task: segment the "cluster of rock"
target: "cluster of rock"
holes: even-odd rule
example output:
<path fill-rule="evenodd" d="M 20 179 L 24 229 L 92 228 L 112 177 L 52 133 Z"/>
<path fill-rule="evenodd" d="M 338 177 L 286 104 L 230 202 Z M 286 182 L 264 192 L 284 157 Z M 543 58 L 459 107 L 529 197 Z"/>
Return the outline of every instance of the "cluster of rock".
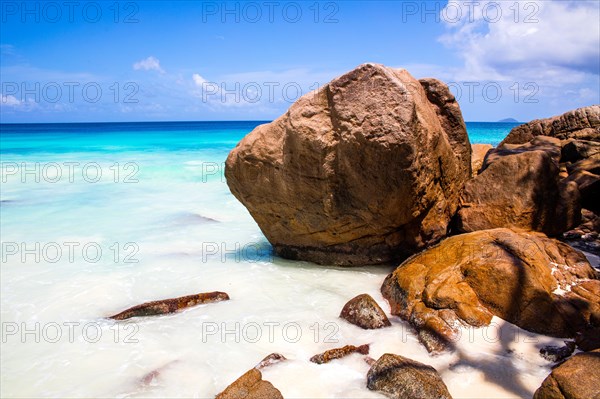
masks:
<path fill-rule="evenodd" d="M 451 395 L 437 371 L 432 367 L 395 354 L 384 354 L 376 360 L 365 356 L 364 360 L 371 366 L 366 377 L 366 384 L 369 389 L 378 391 L 392 398 L 451 399 Z M 245 373 L 222 392 L 215 399 L 249 399 L 282 398 L 282 393 L 268 381 L 262 379 L 261 369 L 286 359 L 281 354 L 273 353 L 264 359 L 256 366 Z M 383 328 L 391 325 L 384 312 L 374 299 L 369 294 L 362 294 L 347 302 L 340 314 L 341 318 L 364 329 L 372 329 Z M 349 345 L 339 348 L 333 348 L 309 358 L 312 363 L 322 364 L 354 354 L 369 355 L 369 344 L 359 346 Z"/>
<path fill-rule="evenodd" d="M 600 105 L 574 110 L 560 116 L 531 122 L 513 129 L 498 147 L 470 145 L 458 103 L 444 84 L 434 79 L 415 80 L 407 71 L 366 63 L 296 101 L 284 115 L 269 124 L 261 125 L 245 137 L 228 156 L 225 173 L 231 192 L 245 205 L 279 256 L 330 265 L 361 265 L 404 261 L 386 279 L 381 290 L 393 313 L 413 325 L 426 348 L 433 352 L 450 349 L 460 325 L 486 326 L 495 315 L 527 330 L 556 337 L 575 338 L 579 349 L 588 351 L 597 349 L 600 326 L 600 277 L 582 253 L 556 238 L 578 238 L 587 242 L 587 248 L 598 248 L 600 201 Z M 373 363 L 367 385 L 392 397 L 430 397 L 423 389 L 435 389 L 435 397 L 449 397 L 424 365 L 403 388 L 389 387 L 383 380 L 399 380 L 412 361 L 393 355 L 385 355 Z M 348 302 L 341 316 L 363 328 L 377 328 L 391 325 L 382 309 L 368 296 L 360 296 Z M 563 388 L 558 373 L 536 397 L 560 397 L 544 393 Z M 357 351 L 354 346 L 341 351 Z"/>
<path fill-rule="evenodd" d="M 459 232 L 468 232 L 499 227 L 509 227 L 543 232 L 552 236 L 557 236 L 580 224 L 582 217 L 581 207 L 585 208 L 585 226 L 579 235 L 580 229 L 570 232 L 570 237 L 583 238 L 593 241 L 598 237 L 597 215 L 600 209 L 600 106 L 591 106 L 571 111 L 557 117 L 534 121 L 514 128 L 497 148 L 487 150 L 482 161 L 481 156 L 473 157 L 472 162 L 480 162 L 476 177 L 466 184 L 462 194 L 460 207 L 456 217 L 456 227 Z"/>

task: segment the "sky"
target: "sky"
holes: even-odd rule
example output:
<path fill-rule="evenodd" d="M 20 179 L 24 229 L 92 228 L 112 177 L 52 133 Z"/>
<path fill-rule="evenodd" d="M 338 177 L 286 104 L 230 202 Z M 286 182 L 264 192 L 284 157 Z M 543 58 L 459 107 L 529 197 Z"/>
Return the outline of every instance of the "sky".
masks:
<path fill-rule="evenodd" d="M 238 120 L 271 120 L 282 114 L 296 99 L 361 64 L 371 62 L 408 70 L 415 78 L 434 77 L 446 82 L 459 101 L 465 121 L 497 121 L 508 117 L 524 121 L 556 115 L 575 108 L 600 103 L 600 0 L 496 1 L 252 1 L 248 2 L 198 1 L 49 1 L 29 2 L 0 0 L 0 123 Z"/>

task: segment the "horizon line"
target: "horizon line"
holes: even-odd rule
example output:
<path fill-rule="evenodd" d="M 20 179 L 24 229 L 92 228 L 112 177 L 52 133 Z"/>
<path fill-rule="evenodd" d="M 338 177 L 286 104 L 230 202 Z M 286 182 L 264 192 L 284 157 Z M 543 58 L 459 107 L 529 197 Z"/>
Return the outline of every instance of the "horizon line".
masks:
<path fill-rule="evenodd" d="M 0 125 L 30 125 L 73 124 L 105 124 L 128 123 L 132 124 L 141 123 L 196 123 L 209 122 L 213 123 L 232 122 L 264 122 L 269 123 L 274 121 L 276 119 L 257 119 L 255 120 L 175 120 L 153 121 L 96 121 L 74 122 L 0 122 Z M 521 121 L 463 121 L 467 123 L 528 123 Z"/>

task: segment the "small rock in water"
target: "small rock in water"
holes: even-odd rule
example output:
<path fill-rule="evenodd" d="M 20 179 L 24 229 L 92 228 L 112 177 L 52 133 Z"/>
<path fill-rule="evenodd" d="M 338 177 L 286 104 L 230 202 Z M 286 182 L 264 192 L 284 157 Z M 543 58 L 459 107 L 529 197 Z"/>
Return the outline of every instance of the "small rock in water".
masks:
<path fill-rule="evenodd" d="M 574 341 L 565 341 L 565 346 L 560 347 L 556 346 L 547 346 L 540 349 L 540 355 L 545 359 L 552 362 L 559 362 L 565 359 L 571 355 L 574 351 L 576 346 Z"/>
<path fill-rule="evenodd" d="M 320 364 L 327 363 L 332 360 L 344 357 L 350 354 L 355 353 L 359 353 L 365 355 L 369 354 L 369 345 L 365 344 L 357 347 L 353 345 L 347 345 L 341 348 L 337 348 L 329 350 L 311 357 L 310 361 L 314 363 Z"/>
<path fill-rule="evenodd" d="M 217 395 L 215 399 L 283 399 L 282 393 L 269 382 L 262 379 L 262 373 L 255 368 L 252 368 L 226 388 L 224 391 Z"/>
<path fill-rule="evenodd" d="M 426 399 L 450 399 L 452 398 L 445 384 L 439 375 L 435 368 L 398 355 L 390 354 L 384 354 L 375 363 L 368 372 L 367 379 L 367 388 L 373 390 L 381 392 L 390 398 L 399 399 L 413 398 Z"/>
<path fill-rule="evenodd" d="M 369 294 L 360 294 L 347 302 L 341 312 L 340 317 L 364 329 L 376 329 L 392 325 L 384 312 L 374 299 Z"/>
<path fill-rule="evenodd" d="M 151 371 L 143 376 L 139 381 L 139 383 L 143 386 L 148 386 L 153 384 L 155 380 L 157 380 L 160 376 L 163 371 L 167 368 L 174 363 L 178 362 L 178 360 L 174 360 L 158 368 Z"/>
<path fill-rule="evenodd" d="M 108 317 L 111 319 L 118 320 L 122 320 L 134 317 L 150 316 L 168 314 L 177 312 L 187 308 L 201 304 L 221 301 L 230 299 L 228 295 L 224 292 L 214 291 L 216 292 L 203 293 L 176 298 L 154 301 L 141 304 L 128 309 L 115 315 Z"/>
<path fill-rule="evenodd" d="M 261 369 L 281 361 L 287 360 L 284 356 L 278 353 L 271 353 L 271 354 L 267 356 L 260 362 L 255 366 L 255 368 L 260 370 Z"/>

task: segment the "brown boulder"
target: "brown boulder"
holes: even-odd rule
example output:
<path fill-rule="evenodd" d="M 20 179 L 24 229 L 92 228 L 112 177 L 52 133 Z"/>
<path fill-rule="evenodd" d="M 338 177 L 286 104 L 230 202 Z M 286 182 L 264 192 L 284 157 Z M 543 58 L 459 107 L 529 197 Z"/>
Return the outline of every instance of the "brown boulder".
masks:
<path fill-rule="evenodd" d="M 581 206 L 595 212 L 600 213 L 600 176 L 589 172 L 588 171 L 576 170 L 564 180 L 567 182 L 575 182 L 581 197 Z"/>
<path fill-rule="evenodd" d="M 373 298 L 367 294 L 362 294 L 355 297 L 346 303 L 341 312 L 340 317 L 364 329 L 377 329 L 391 325 L 385 313 Z"/>
<path fill-rule="evenodd" d="M 445 84 L 431 79 L 417 81 L 405 70 L 388 68 L 378 64 L 364 64 L 301 98 L 283 115 L 270 123 L 259 126 L 250 133 L 232 150 L 227 159 L 225 173 L 230 190 L 247 208 L 279 256 L 324 264 L 350 265 L 383 263 L 402 258 L 438 241 L 446 235 L 448 223 L 456 209 L 459 192 L 470 173 L 470 145 L 458 105 Z"/>
<path fill-rule="evenodd" d="M 563 145 L 561 153 L 561 162 L 576 162 L 580 160 L 589 158 L 600 154 L 600 142 L 589 141 L 579 140 L 570 140 Z"/>
<path fill-rule="evenodd" d="M 547 153 L 555 163 L 559 164 L 561 158 L 561 154 L 563 143 L 561 140 L 552 137 L 538 136 L 533 139 L 529 142 L 522 144 L 503 144 L 488 152 L 487 156 L 485 158 L 481 169 L 484 169 L 492 163 L 504 157 L 512 155 L 520 154 L 525 152 L 540 151 Z"/>
<path fill-rule="evenodd" d="M 562 140 L 573 139 L 600 141 L 600 105 L 593 105 L 566 112 L 559 116 L 537 120 L 518 126 L 512 129 L 507 137 L 502 141 L 500 145 L 507 144 L 522 144 L 530 141 L 535 137 L 541 135 L 555 137 Z"/>
<path fill-rule="evenodd" d="M 283 399 L 282 393 L 269 382 L 262 379 L 262 373 L 255 368 L 252 368 L 226 388 L 225 390 L 216 396 L 216 399 L 275 399 L 279 398 Z"/>
<path fill-rule="evenodd" d="M 367 375 L 367 387 L 371 390 L 379 391 L 391 398 L 398 399 L 412 398 L 427 399 L 450 399 L 452 398 L 445 384 L 437 372 L 435 368 L 398 355 L 390 354 L 384 354 L 373 364 Z"/>
<path fill-rule="evenodd" d="M 600 327 L 592 327 L 581 332 L 576 335 L 575 340 L 577 346 L 580 350 L 585 351 L 590 351 L 598 349 L 600 350 Z"/>
<path fill-rule="evenodd" d="M 600 214 L 600 155 L 597 154 L 592 157 L 580 160 L 574 163 L 567 164 L 567 169 L 570 175 L 565 179 L 566 183 L 571 181 L 575 183 L 580 191 L 582 207 L 593 211 Z"/>
<path fill-rule="evenodd" d="M 600 398 L 600 373 L 597 372 L 600 368 L 600 350 L 590 352 L 579 353 L 574 356 L 555 368 L 549 376 L 545 379 L 540 387 L 535 393 L 533 399 L 596 399 Z"/>
<path fill-rule="evenodd" d="M 461 203 L 455 219 L 457 231 L 468 232 L 502 227 L 541 231 L 549 235 L 557 235 L 568 230 L 580 223 L 581 211 L 577 184 L 566 181 L 561 183 L 557 161 L 560 157 L 560 142 L 553 143 L 551 138 L 543 139 L 538 138 L 530 143 L 518 146 L 507 145 L 489 151 L 479 174 L 467 183 L 461 196 Z"/>
<path fill-rule="evenodd" d="M 600 324 L 600 282 L 596 273 L 582 253 L 557 240 L 551 239 L 539 233 L 517 232 L 507 229 L 494 229 L 465 234 L 445 239 L 438 245 L 408 259 L 386 278 L 380 290 L 390 304 L 392 313 L 410 322 L 419 332 L 419 337 L 430 351 L 438 351 L 452 346 L 461 323 L 477 326 L 489 325 L 493 314 L 529 331 L 559 337 L 574 337 L 576 332 L 584 330 L 591 324 Z"/>
<path fill-rule="evenodd" d="M 484 159 L 489 150 L 495 148 L 491 145 L 487 144 L 472 144 L 472 152 L 471 163 L 472 175 L 475 176 L 479 173 L 480 170 L 483 165 Z"/>
<path fill-rule="evenodd" d="M 600 174 L 600 155 L 596 155 L 589 158 L 578 161 L 574 163 L 567 164 L 567 169 L 570 174 L 578 170 L 586 171 L 595 174 Z"/>

